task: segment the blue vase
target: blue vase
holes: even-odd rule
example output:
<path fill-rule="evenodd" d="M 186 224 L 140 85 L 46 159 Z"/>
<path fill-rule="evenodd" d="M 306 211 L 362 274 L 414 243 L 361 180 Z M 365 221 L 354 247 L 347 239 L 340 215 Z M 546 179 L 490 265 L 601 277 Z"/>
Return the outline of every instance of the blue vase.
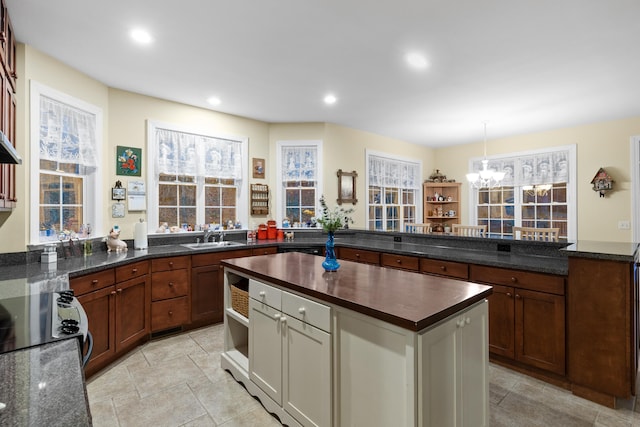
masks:
<path fill-rule="evenodd" d="M 328 272 L 333 272 L 338 270 L 340 266 L 336 258 L 334 247 L 334 232 L 329 230 L 328 235 L 328 239 L 326 243 L 325 259 L 322 264 L 323 268 Z"/>

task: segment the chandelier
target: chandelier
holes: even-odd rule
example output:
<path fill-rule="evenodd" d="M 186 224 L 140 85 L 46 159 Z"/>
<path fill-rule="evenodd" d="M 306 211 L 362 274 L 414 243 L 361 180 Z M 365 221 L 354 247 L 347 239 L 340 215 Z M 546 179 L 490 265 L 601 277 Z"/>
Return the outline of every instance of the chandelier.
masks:
<path fill-rule="evenodd" d="M 466 176 L 467 180 L 472 187 L 477 189 L 484 188 L 490 189 L 500 186 L 505 174 L 504 172 L 499 172 L 493 169 L 488 169 L 488 161 L 486 157 L 487 145 L 487 129 L 487 123 L 484 121 L 484 158 L 482 161 L 482 168 L 479 172 L 473 173 L 468 173 Z"/>

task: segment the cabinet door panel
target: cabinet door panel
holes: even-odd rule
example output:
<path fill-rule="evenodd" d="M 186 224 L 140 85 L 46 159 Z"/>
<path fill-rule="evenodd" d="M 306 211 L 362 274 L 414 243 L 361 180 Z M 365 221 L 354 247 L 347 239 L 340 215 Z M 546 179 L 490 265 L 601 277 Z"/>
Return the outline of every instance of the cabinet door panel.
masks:
<path fill-rule="evenodd" d="M 330 335 L 326 332 L 288 316 L 285 323 L 283 358 L 283 408 L 303 425 L 326 426 L 331 426 L 331 346 Z"/>
<path fill-rule="evenodd" d="M 200 321 L 221 322 L 223 314 L 223 279 L 221 273 L 220 265 L 214 265 L 212 266 L 192 268 L 191 301 L 191 318 L 192 322 Z"/>
<path fill-rule="evenodd" d="M 565 374 L 565 333 L 564 329 L 565 323 L 564 297 L 538 292 L 516 289 L 515 309 L 516 327 L 516 359 L 537 367 L 561 374 Z"/>
<path fill-rule="evenodd" d="M 515 336 L 514 309 L 514 288 L 494 285 L 492 295 L 488 297 L 489 305 L 489 348 L 492 353 L 502 355 L 511 358 L 515 358 L 515 344 L 514 340 Z"/>
<path fill-rule="evenodd" d="M 86 369 L 90 371 L 98 369 L 112 357 L 115 353 L 115 336 L 114 332 L 115 324 L 115 315 L 114 304 L 116 291 L 114 285 L 97 291 L 78 296 L 78 300 L 87 314 L 89 329 L 93 338 L 93 347 L 92 354 Z"/>
<path fill-rule="evenodd" d="M 280 312 L 251 298 L 249 300 L 250 317 L 249 332 L 249 378 L 280 406 L 282 405 L 282 329 Z"/>
<path fill-rule="evenodd" d="M 148 295 L 148 276 L 144 276 L 116 284 L 116 350 L 120 351 L 136 343 L 138 339 L 143 337 L 149 333 L 149 305 L 150 303 Z"/>

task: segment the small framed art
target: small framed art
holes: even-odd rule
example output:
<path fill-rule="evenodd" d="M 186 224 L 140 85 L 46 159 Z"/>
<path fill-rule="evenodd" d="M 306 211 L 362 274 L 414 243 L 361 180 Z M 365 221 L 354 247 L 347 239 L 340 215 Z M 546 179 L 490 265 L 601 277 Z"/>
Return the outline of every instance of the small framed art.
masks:
<path fill-rule="evenodd" d="M 253 158 L 253 168 L 252 166 L 253 174 L 253 178 L 259 178 L 264 179 L 265 177 L 265 159 L 257 158 Z"/>

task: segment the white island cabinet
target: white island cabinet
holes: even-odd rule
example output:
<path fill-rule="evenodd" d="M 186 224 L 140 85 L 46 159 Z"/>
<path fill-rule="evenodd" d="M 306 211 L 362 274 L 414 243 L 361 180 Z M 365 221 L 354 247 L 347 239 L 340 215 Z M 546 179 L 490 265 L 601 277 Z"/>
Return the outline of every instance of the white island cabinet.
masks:
<path fill-rule="evenodd" d="M 286 426 L 411 426 L 415 427 L 488 426 L 488 363 L 487 298 L 492 287 L 345 261 L 337 273 L 324 273 L 321 266 L 322 258 L 298 253 L 288 253 L 222 261 L 225 271 L 225 345 L 220 364 Z M 248 318 L 233 309 L 230 286 L 239 282 L 248 282 L 249 303 Z"/>

